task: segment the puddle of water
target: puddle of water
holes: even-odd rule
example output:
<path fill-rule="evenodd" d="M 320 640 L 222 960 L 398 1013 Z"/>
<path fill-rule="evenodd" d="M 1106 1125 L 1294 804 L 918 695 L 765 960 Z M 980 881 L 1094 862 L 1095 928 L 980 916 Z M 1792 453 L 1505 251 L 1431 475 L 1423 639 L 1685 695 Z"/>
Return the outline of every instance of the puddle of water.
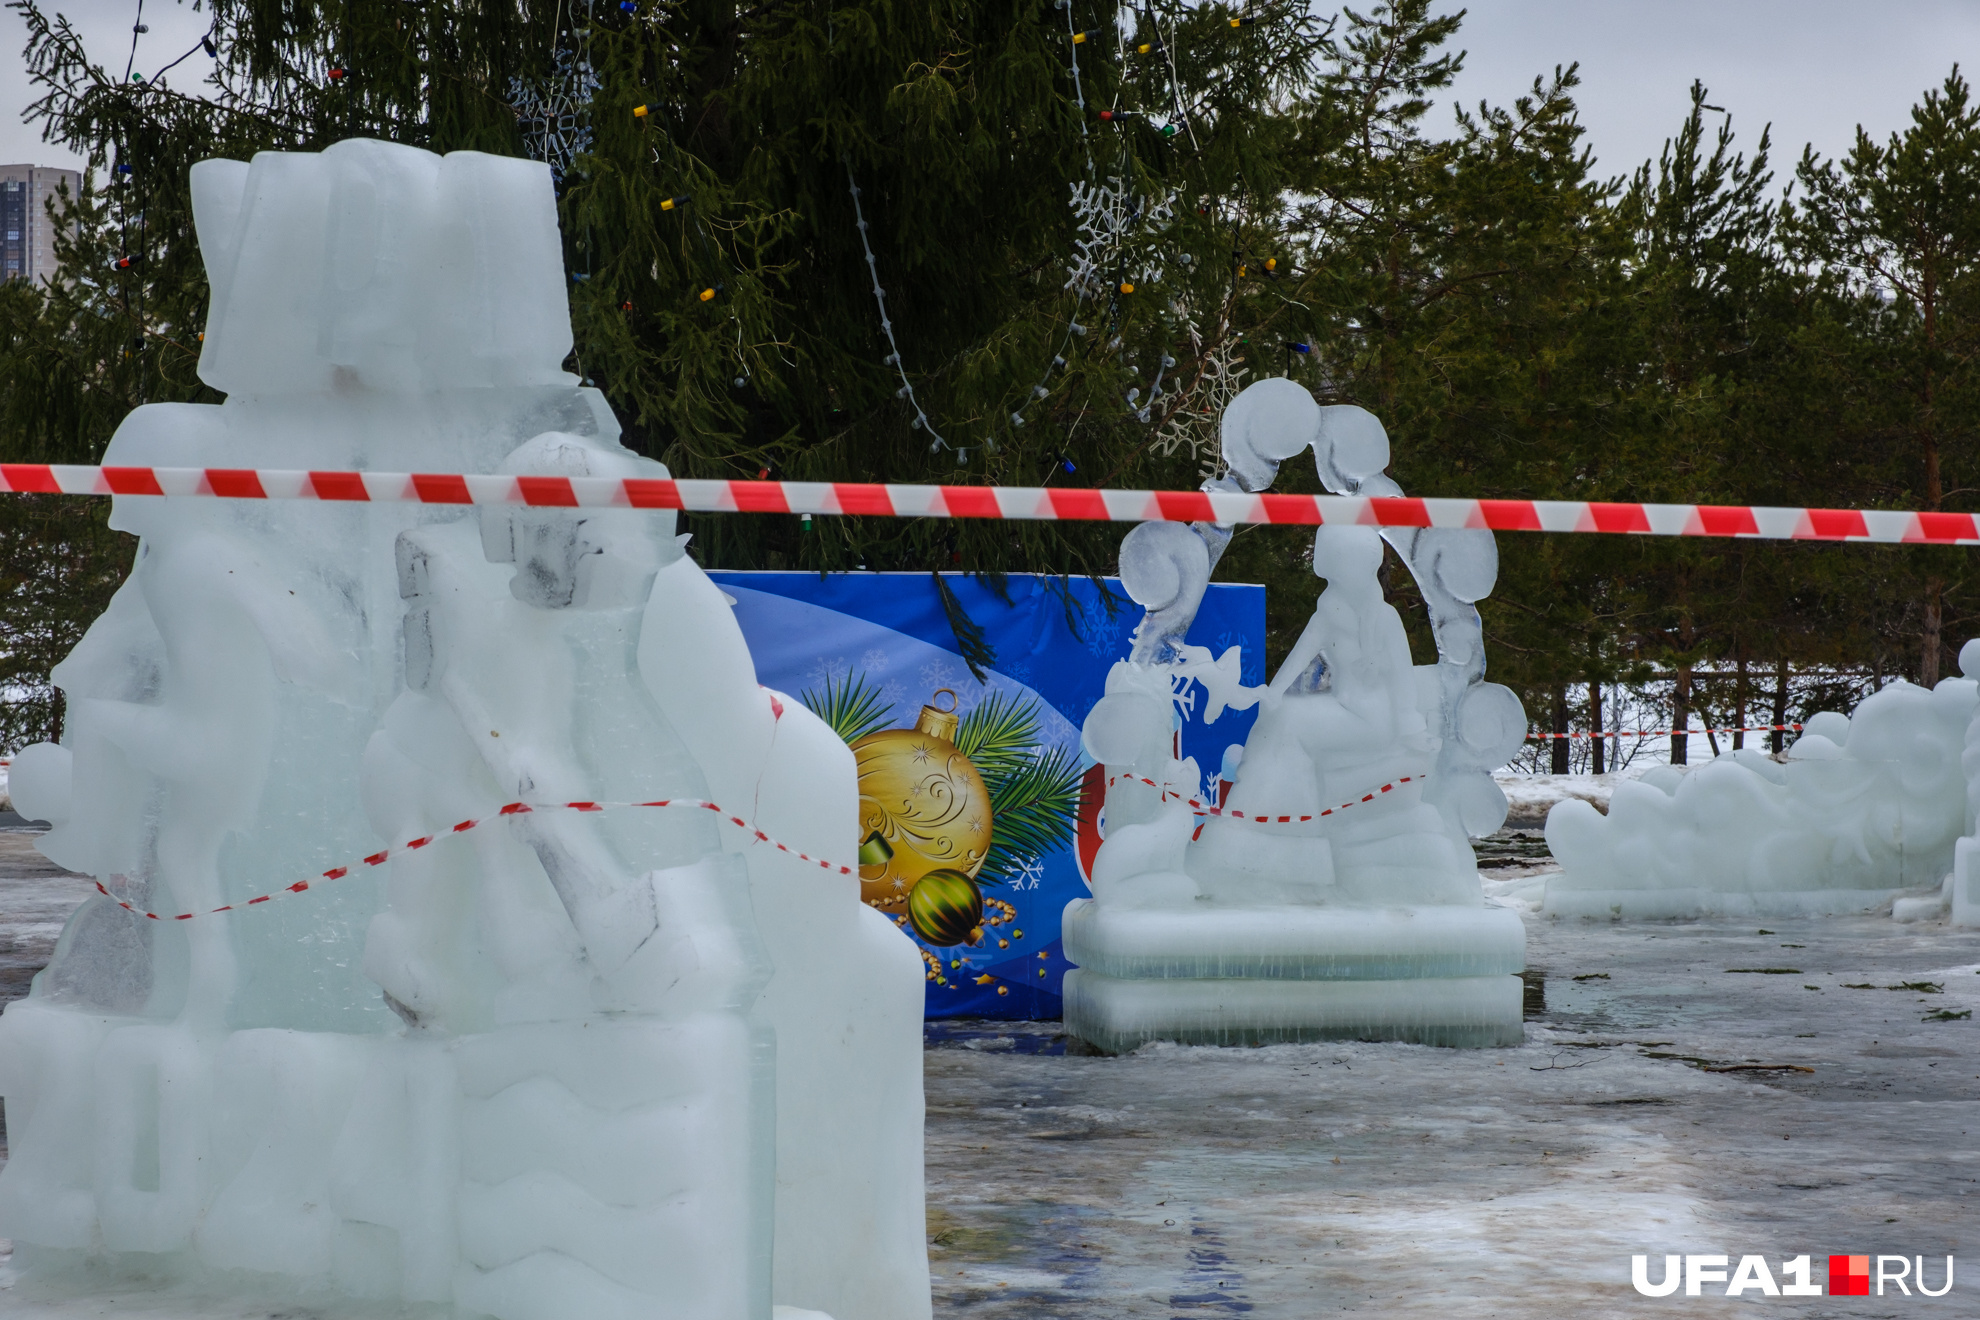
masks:
<path fill-rule="evenodd" d="M 1508 827 L 1472 842 L 1480 869 L 1486 871 L 1513 866 L 1544 863 L 1552 860 L 1543 833 L 1537 829 Z"/>
<path fill-rule="evenodd" d="M 1522 1001 L 1522 1017 L 1526 1022 L 1542 1018 L 1547 1014 L 1546 991 L 1546 974 L 1544 969 L 1528 969 L 1519 973 L 1523 988 Z"/>
<path fill-rule="evenodd" d="M 1069 1040 L 1059 1022 L 967 1019 L 940 1019 L 924 1022 L 924 1049 L 965 1049 L 989 1053 L 1056 1056 L 1066 1054 Z"/>

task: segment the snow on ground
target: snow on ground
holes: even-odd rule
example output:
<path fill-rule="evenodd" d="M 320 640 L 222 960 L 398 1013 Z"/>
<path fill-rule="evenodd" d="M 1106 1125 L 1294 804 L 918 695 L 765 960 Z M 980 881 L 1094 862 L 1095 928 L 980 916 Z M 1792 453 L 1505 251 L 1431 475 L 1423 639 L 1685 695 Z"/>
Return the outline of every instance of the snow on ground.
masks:
<path fill-rule="evenodd" d="M 1508 798 L 1510 823 L 1541 824 L 1554 803 L 1572 798 L 1590 802 L 1605 814 L 1616 783 L 1641 777 L 1661 762 L 1640 760 L 1624 771 L 1597 775 L 1579 774 L 1561 775 L 1500 772 L 1493 777 Z"/>

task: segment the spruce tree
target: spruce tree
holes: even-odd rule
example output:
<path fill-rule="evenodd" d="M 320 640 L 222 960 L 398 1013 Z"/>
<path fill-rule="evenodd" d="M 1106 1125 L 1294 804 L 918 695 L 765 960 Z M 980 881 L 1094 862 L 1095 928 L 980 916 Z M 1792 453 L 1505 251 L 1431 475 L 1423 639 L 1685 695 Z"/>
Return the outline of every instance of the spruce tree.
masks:
<path fill-rule="evenodd" d="M 1852 490 L 1848 502 L 1936 511 L 1980 486 L 1975 441 L 1980 435 L 1980 110 L 1957 66 L 1939 89 L 1926 92 L 1906 129 L 1880 144 L 1860 129 L 1848 155 L 1830 162 L 1805 153 L 1796 175 L 1804 196 L 1788 215 L 1793 255 L 1811 271 L 1816 293 L 1827 296 L 1827 314 L 1809 336 L 1809 351 L 1826 369 L 1837 409 L 1825 465 Z M 1913 548 L 1896 561 L 1881 555 L 1864 566 L 1895 571 L 1902 579 L 1920 681 L 1931 685 L 1943 671 L 1949 632 L 1970 623 L 1970 552 Z"/>

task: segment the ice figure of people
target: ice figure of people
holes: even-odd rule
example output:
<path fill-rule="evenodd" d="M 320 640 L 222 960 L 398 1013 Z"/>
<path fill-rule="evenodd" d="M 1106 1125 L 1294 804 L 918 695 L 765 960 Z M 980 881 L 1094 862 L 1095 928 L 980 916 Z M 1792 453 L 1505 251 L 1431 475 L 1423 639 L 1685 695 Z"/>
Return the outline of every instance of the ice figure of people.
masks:
<path fill-rule="evenodd" d="M 1502 824 L 1506 804 L 1489 773 L 1516 752 L 1526 724 L 1516 696 L 1484 680 L 1482 632 L 1475 606 L 1497 577 L 1491 534 L 1408 529 L 1390 541 L 1423 587 L 1440 653 L 1437 665 L 1414 666 L 1404 625 L 1380 585 L 1385 535 L 1370 527 L 1325 524 L 1315 530 L 1312 566 L 1324 583 L 1310 621 L 1270 683 L 1257 690 L 1235 684 L 1239 658 L 1188 646 L 1184 634 L 1229 528 L 1159 524 L 1137 528 L 1122 545 L 1121 581 L 1146 612 L 1130 657 L 1116 664 L 1082 731 L 1085 751 L 1107 769 L 1104 840 L 1092 868 L 1093 898 L 1070 904 L 1066 916 L 1068 1030 L 1105 1049 L 1156 1038 L 1236 1042 L 1367 1033 L 1466 1045 L 1518 1039 L 1517 971 L 1523 964 L 1523 931 L 1512 912 L 1485 908 L 1468 839 Z M 1388 439 L 1379 422 L 1359 407 L 1321 408 L 1301 386 L 1279 378 L 1258 382 L 1234 399 L 1221 422 L 1227 474 L 1205 488 L 1252 493 L 1268 488 L 1283 461 L 1311 448 L 1328 489 L 1347 494 L 1400 495 L 1386 474 Z M 1219 778 L 1235 778 L 1221 807 L 1203 788 L 1197 765 L 1177 758 L 1172 701 L 1198 681 L 1211 696 L 1206 713 L 1258 705 L 1250 738 L 1226 754 Z"/>
<path fill-rule="evenodd" d="M 149 922 L 100 897 L 76 913 L 32 994 L 0 1015 L 0 1070 L 12 1156 L 0 1178 L 0 1231 L 16 1242 L 16 1265 L 51 1285 L 144 1261 L 230 1289 L 281 1286 L 521 1320 L 672 1315 L 767 1320 L 772 1304 L 897 1320 L 929 1315 L 921 1177 L 920 966 L 913 946 L 858 900 L 857 877 L 821 871 L 695 810 L 522 811 L 455 833 L 511 802 L 718 800 L 792 848 L 830 859 L 854 855 L 857 788 L 851 753 L 800 705 L 761 688 L 727 601 L 683 551 L 670 512 L 117 497 L 112 523 L 142 537 L 132 576 L 56 675 L 72 712 L 64 745 L 30 748 L 13 767 L 15 802 L 54 824 L 43 849 L 139 908 L 194 918 Z M 226 403 L 142 407 L 119 428 L 105 461 L 132 465 L 662 477 L 666 469 L 624 451 L 605 401 L 561 369 L 571 344 L 554 199 L 541 164 L 351 140 L 326 150 L 196 166 L 194 212 L 214 294 L 199 368 Z M 432 840 L 376 868 L 349 862 L 418 837 Z M 300 879 L 304 892 L 246 910 L 237 906 Z"/>

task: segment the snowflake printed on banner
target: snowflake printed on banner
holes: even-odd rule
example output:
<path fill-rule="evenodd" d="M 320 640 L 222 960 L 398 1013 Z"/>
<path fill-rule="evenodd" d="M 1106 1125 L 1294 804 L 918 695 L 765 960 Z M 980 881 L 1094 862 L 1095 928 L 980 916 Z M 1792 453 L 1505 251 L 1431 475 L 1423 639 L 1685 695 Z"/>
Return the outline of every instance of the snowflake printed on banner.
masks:
<path fill-rule="evenodd" d="M 922 685 L 930 690 L 950 689 L 958 691 L 959 703 L 963 698 L 963 693 L 960 689 L 961 671 L 949 662 L 938 660 L 924 664 L 918 672 Z"/>
<path fill-rule="evenodd" d="M 821 688 L 848 678 L 852 671 L 852 667 L 845 657 L 821 657 L 816 659 L 806 672 L 805 679 L 808 684 Z"/>
<path fill-rule="evenodd" d="M 1075 216 L 1077 237 L 1065 289 L 1087 299 L 1112 291 L 1119 282 L 1146 281 L 1158 273 L 1158 268 L 1146 262 L 1131 270 L 1122 265 L 1121 253 L 1128 236 L 1141 224 L 1164 224 L 1170 220 L 1173 197 L 1150 207 L 1132 192 L 1132 181 L 1117 175 L 1100 185 L 1072 182 L 1070 204 Z"/>
<path fill-rule="evenodd" d="M 558 51 L 552 74 L 543 85 L 526 85 L 521 78 L 511 79 L 510 97 L 528 158 L 546 163 L 559 187 L 575 158 L 591 150 L 595 137 L 589 114 L 593 96 L 600 86 L 588 59 L 568 49 Z"/>
<path fill-rule="evenodd" d="M 1082 639 L 1090 653 L 1101 659 L 1114 659 L 1120 649 L 1123 637 L 1128 627 L 1124 612 L 1117 612 L 1111 616 L 1103 610 L 1094 610 L 1083 622 L 1085 635 Z"/>
<path fill-rule="evenodd" d="M 1016 871 L 1010 878 L 1010 887 L 1015 891 L 1038 889 L 1044 874 L 1044 867 L 1041 859 L 1033 859 L 1020 863 Z"/>

